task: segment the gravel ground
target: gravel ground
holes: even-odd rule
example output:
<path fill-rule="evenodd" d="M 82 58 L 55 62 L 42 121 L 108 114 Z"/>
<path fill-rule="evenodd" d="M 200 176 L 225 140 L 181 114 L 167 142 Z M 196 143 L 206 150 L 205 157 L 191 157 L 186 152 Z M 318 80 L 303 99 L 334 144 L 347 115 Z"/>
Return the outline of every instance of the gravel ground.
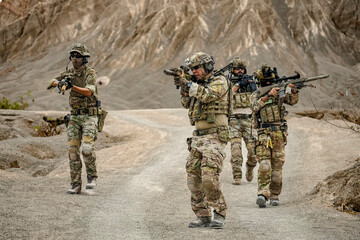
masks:
<path fill-rule="evenodd" d="M 228 208 L 225 228 L 221 230 L 187 228 L 188 223 L 196 218 L 190 208 L 190 194 L 186 184 L 185 164 L 187 153 L 185 139 L 190 136 L 193 129 L 189 126 L 186 111 L 178 109 L 115 111 L 110 112 L 104 132 L 99 137 L 99 146 L 97 150 L 99 178 L 97 189 L 93 192 L 84 191 L 78 195 L 69 195 L 65 193 L 69 185 L 69 174 L 66 148 L 60 148 L 58 160 L 49 174 L 42 176 L 32 177 L 32 168 L 11 168 L 0 171 L 0 239 L 243 239 L 360 239 L 360 216 L 339 212 L 322 199 L 309 200 L 306 196 L 318 182 L 335 172 L 350 166 L 359 155 L 360 137 L 352 132 L 329 125 L 322 121 L 290 114 L 288 146 L 286 148 L 286 160 L 283 173 L 283 191 L 280 197 L 280 206 L 261 209 L 255 204 L 257 186 L 256 181 L 246 182 L 239 186 L 232 185 L 231 167 L 229 161 L 229 145 L 226 149 L 227 155 L 221 177 L 222 185 Z M 54 145 L 66 146 L 66 134 L 51 138 Z M 2 140 L 0 146 L 11 148 L 15 141 Z M 43 138 L 44 143 L 49 142 L 49 138 Z"/>

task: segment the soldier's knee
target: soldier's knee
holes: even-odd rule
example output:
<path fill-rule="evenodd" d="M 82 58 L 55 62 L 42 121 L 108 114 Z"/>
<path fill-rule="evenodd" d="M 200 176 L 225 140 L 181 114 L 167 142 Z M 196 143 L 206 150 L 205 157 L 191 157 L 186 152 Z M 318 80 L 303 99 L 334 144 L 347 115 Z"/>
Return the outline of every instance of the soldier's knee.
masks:
<path fill-rule="evenodd" d="M 260 162 L 259 168 L 259 172 L 265 173 L 271 171 L 271 165 L 270 161 L 266 160 L 264 160 Z"/>
<path fill-rule="evenodd" d="M 204 188 L 207 189 L 212 189 L 214 186 L 214 178 L 212 176 L 208 175 L 204 175 L 202 178 L 202 183 Z"/>
<path fill-rule="evenodd" d="M 88 144 L 84 145 L 83 145 L 82 149 L 82 153 L 84 157 L 88 157 L 92 155 L 92 150 L 93 152 L 91 145 L 86 145 Z"/>
<path fill-rule="evenodd" d="M 280 171 L 273 171 L 272 174 L 272 181 L 275 182 L 281 182 L 281 175 Z"/>
<path fill-rule="evenodd" d="M 79 155 L 77 149 L 75 148 L 70 148 L 69 151 L 69 159 L 71 160 L 75 160 L 79 159 Z"/>
<path fill-rule="evenodd" d="M 231 154 L 235 156 L 240 156 L 242 154 L 241 143 L 237 142 L 235 142 L 231 144 Z"/>
<path fill-rule="evenodd" d="M 203 187 L 206 189 L 213 189 L 214 187 L 217 183 L 218 176 L 216 172 L 216 170 L 217 169 L 208 167 L 203 170 L 202 181 Z"/>

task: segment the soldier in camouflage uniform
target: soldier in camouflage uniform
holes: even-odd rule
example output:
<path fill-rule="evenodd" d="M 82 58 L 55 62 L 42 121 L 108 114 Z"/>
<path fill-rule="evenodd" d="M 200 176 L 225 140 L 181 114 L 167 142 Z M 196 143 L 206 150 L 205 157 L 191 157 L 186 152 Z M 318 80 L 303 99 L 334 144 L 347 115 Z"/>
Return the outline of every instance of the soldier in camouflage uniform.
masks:
<path fill-rule="evenodd" d="M 226 209 L 226 203 L 221 188 L 219 180 L 219 175 L 222 171 L 223 161 L 225 157 L 224 149 L 229 138 L 228 125 L 228 92 L 229 87 L 226 77 L 222 75 L 214 76 L 213 71 L 214 59 L 206 53 L 199 52 L 186 60 L 187 65 L 192 70 L 194 81 L 190 81 L 182 75 L 181 80 L 181 87 L 185 88 L 181 100 L 184 107 L 189 110 L 188 113 L 191 123 L 196 129 L 193 133 L 193 137 L 188 139 L 189 149 L 190 153 L 187 159 L 186 167 L 187 173 L 187 181 L 188 187 L 191 193 L 191 202 L 192 208 L 197 217 L 196 221 L 190 222 L 189 227 L 202 227 L 223 228 L 225 223 Z M 214 210 L 214 220 L 210 219 L 212 215 L 211 206 Z"/>
<path fill-rule="evenodd" d="M 253 91 L 256 90 L 256 84 L 254 79 L 247 75 L 246 62 L 238 57 L 235 57 L 232 62 L 232 70 L 228 77 L 231 83 L 231 88 L 233 91 L 233 111 L 229 118 L 230 137 L 231 149 L 231 162 L 233 173 L 234 185 L 240 185 L 242 177 L 242 165 L 243 161 L 242 150 L 242 139 L 244 139 L 247 148 L 246 177 L 247 181 L 252 181 L 253 177 L 253 169 L 256 165 L 257 162 L 255 152 L 255 140 L 256 132 L 254 135 L 251 118 L 252 116 L 252 112 L 250 108 L 250 96 Z"/>
<path fill-rule="evenodd" d="M 96 84 L 96 71 L 86 65 L 87 59 L 90 55 L 88 50 L 83 44 L 75 44 L 69 53 L 73 68 L 67 70 L 54 79 L 51 80 L 48 89 L 58 86 L 59 81 L 66 78 L 71 80 L 66 89 L 71 89 L 70 93 L 69 102 L 71 109 L 71 114 L 67 129 L 69 148 L 69 160 L 71 180 L 71 188 L 66 192 L 70 194 L 80 193 L 82 184 L 81 175 L 82 163 L 80 157 L 80 148 L 86 168 L 87 176 L 87 182 L 86 189 L 93 189 L 96 185 L 96 180 L 98 176 L 96 168 L 96 157 L 94 149 L 94 145 L 97 137 L 98 114 L 99 108 L 98 94 Z"/>
<path fill-rule="evenodd" d="M 293 84 L 289 84 L 287 92 L 284 98 L 280 98 L 278 94 L 279 88 L 273 88 L 263 97 L 258 97 L 255 91 L 251 96 L 251 108 L 255 117 L 255 123 L 258 134 L 258 138 L 256 144 L 256 154 L 259 162 L 258 177 L 258 196 L 256 202 L 259 207 L 266 207 L 266 201 L 270 199 L 270 205 L 275 206 L 279 206 L 279 197 L 282 187 L 282 168 L 285 161 L 285 146 L 287 142 L 287 137 L 286 110 L 284 104 L 295 105 L 298 101 L 298 92 Z M 272 79 L 277 78 L 277 72 L 273 70 L 267 65 L 263 65 L 257 72 L 256 75 L 260 82 L 261 87 L 271 85 Z"/>

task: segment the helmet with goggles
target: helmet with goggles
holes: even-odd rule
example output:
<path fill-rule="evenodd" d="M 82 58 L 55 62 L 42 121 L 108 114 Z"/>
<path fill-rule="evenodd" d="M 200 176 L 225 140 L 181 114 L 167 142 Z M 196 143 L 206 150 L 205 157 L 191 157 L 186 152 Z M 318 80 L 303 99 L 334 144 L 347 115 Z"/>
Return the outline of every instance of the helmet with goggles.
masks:
<path fill-rule="evenodd" d="M 197 52 L 199 53 L 196 53 L 192 56 L 191 57 L 186 59 L 185 62 L 186 65 L 191 69 L 193 69 L 197 67 L 202 65 L 207 72 L 211 72 L 214 68 L 215 61 L 214 61 L 213 57 L 207 54 L 202 52 Z"/>

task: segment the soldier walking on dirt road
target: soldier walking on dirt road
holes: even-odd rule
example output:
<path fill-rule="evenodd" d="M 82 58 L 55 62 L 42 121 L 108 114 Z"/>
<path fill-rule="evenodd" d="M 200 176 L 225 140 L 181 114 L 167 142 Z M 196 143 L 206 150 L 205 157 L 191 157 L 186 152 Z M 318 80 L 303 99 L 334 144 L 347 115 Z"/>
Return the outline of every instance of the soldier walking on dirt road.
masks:
<path fill-rule="evenodd" d="M 225 223 L 226 209 L 226 203 L 221 188 L 219 180 L 219 175 L 222 171 L 223 161 L 225 157 L 224 147 L 229 140 L 228 123 L 228 97 L 229 87 L 226 77 L 222 75 L 215 76 L 213 73 L 214 63 L 214 59 L 206 53 L 199 52 L 186 60 L 188 67 L 192 70 L 193 81 L 189 81 L 184 75 L 180 78 L 183 95 L 181 96 L 182 105 L 187 109 L 191 124 L 196 128 L 193 133 L 193 137 L 188 139 L 190 153 L 187 159 L 186 167 L 187 173 L 187 181 L 188 187 L 191 193 L 191 203 L 192 209 L 198 218 L 188 225 L 193 228 L 202 227 L 223 228 Z M 211 206 L 214 210 L 214 218 L 212 219 Z"/>

